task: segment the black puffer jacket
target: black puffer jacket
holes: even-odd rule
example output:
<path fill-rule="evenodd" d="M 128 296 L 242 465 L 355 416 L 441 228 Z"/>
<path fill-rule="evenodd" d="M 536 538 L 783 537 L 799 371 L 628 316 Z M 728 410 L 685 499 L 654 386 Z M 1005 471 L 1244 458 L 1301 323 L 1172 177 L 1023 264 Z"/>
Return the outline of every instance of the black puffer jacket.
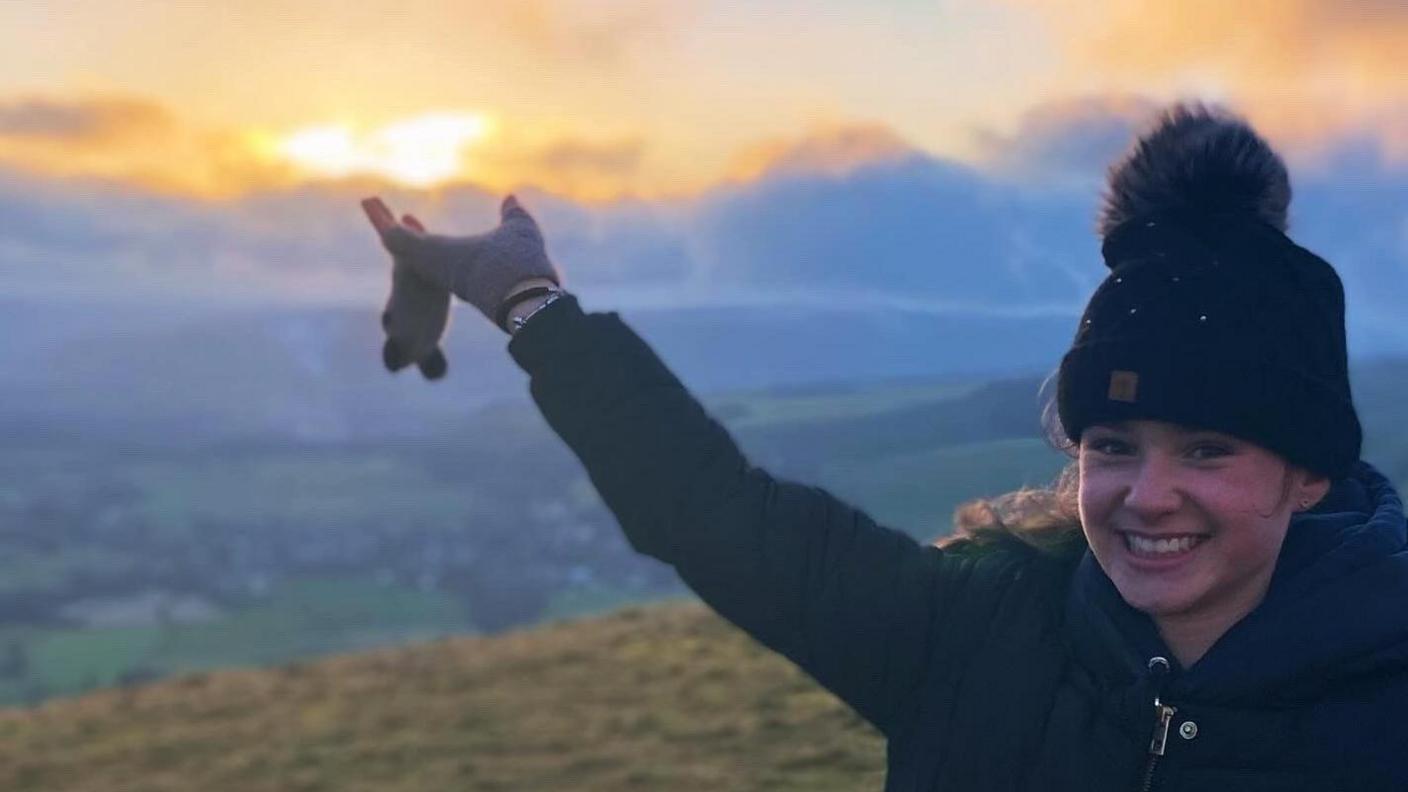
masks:
<path fill-rule="evenodd" d="M 709 416 L 643 341 L 614 313 L 588 313 L 570 296 L 545 309 L 509 343 L 514 360 L 531 375 L 530 391 L 549 423 L 570 446 L 636 549 L 670 563 L 708 604 L 763 643 L 791 659 L 875 725 L 888 739 L 888 791 L 1107 790 L 1406 790 L 1408 786 L 1408 530 L 1398 494 L 1378 472 L 1363 462 L 1318 507 L 1294 520 L 1265 602 L 1230 630 L 1192 669 L 1179 669 L 1148 618 L 1127 606 L 1087 552 L 1055 559 L 1013 545 L 941 551 L 883 526 L 819 488 L 781 480 L 748 463 L 724 428 Z M 1155 655 L 1170 660 L 1167 674 L 1148 670 Z"/>

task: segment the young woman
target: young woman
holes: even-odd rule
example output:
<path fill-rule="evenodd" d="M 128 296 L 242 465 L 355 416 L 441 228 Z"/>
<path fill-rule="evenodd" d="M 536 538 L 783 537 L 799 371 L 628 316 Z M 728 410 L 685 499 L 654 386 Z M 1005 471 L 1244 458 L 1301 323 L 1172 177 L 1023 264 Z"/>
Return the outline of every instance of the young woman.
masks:
<path fill-rule="evenodd" d="M 1054 490 L 1021 493 L 964 510 L 958 538 L 927 547 L 815 487 L 780 479 L 749 463 L 726 432 L 616 313 L 585 313 L 547 257 L 536 223 L 510 196 L 497 229 L 472 238 L 428 235 L 409 215 L 400 223 L 375 199 L 367 208 L 398 268 L 470 302 L 513 334 L 508 346 L 545 418 L 576 454 L 636 550 L 667 561 L 714 610 L 798 664 L 888 737 L 887 790 L 1404 790 L 1408 786 L 1408 525 L 1395 488 L 1360 457 L 1361 436 L 1347 377 L 1342 288 L 1332 266 L 1284 235 L 1290 188 L 1283 163 L 1243 121 L 1201 105 L 1173 107 L 1112 171 L 1100 223 L 1107 277 L 1091 298 L 1058 374 L 1050 424 L 1076 460 Z M 391 313 L 415 312 L 393 296 Z"/>

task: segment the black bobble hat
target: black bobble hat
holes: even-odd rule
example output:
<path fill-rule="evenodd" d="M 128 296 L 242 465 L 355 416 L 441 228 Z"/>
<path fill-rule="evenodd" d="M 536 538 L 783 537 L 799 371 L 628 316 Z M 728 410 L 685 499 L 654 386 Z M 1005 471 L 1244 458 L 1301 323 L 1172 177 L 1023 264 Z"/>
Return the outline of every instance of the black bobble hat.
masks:
<path fill-rule="evenodd" d="M 1057 402 L 1062 429 L 1073 443 L 1091 423 L 1152 419 L 1219 431 L 1251 441 L 1310 471 L 1341 479 L 1360 456 L 1362 433 L 1348 381 L 1343 286 L 1332 265 L 1285 236 L 1290 182 L 1283 162 L 1246 123 L 1222 111 L 1199 105 L 1174 105 L 1112 170 L 1099 224 L 1104 262 L 1111 272 L 1090 299 L 1059 372 Z"/>

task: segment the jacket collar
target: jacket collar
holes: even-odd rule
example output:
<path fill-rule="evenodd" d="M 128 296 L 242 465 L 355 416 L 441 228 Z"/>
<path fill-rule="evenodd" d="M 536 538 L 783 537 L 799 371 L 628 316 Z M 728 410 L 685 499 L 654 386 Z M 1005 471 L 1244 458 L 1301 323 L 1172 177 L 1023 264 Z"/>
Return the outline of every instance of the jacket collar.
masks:
<path fill-rule="evenodd" d="M 1372 465 L 1360 460 L 1346 478 L 1339 480 L 1315 509 L 1293 517 L 1265 600 L 1219 639 L 1191 669 L 1180 669 L 1149 616 L 1127 605 L 1088 550 L 1077 566 L 1067 603 L 1067 622 L 1075 658 L 1109 682 L 1124 685 L 1144 676 L 1150 656 L 1166 656 L 1175 670 L 1166 684 L 1167 695 L 1219 702 L 1310 700 L 1336 685 L 1391 668 L 1408 669 L 1408 570 L 1408 529 L 1401 500 L 1391 483 Z"/>

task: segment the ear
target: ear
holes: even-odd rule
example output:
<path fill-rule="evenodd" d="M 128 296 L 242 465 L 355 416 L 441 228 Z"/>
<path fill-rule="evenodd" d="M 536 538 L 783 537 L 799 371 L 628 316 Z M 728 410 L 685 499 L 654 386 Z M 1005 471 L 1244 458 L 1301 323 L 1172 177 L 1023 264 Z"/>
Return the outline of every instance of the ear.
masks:
<path fill-rule="evenodd" d="M 1295 496 L 1297 510 L 1308 510 L 1314 508 L 1325 496 L 1333 484 L 1327 476 L 1301 469 L 1298 473 L 1298 483 Z M 1300 508 L 1301 502 L 1308 502 L 1307 506 Z"/>
<path fill-rule="evenodd" d="M 418 362 L 418 367 L 425 378 L 429 380 L 438 380 L 445 376 L 448 366 L 447 361 L 441 349 L 437 346 L 429 355 Z"/>

